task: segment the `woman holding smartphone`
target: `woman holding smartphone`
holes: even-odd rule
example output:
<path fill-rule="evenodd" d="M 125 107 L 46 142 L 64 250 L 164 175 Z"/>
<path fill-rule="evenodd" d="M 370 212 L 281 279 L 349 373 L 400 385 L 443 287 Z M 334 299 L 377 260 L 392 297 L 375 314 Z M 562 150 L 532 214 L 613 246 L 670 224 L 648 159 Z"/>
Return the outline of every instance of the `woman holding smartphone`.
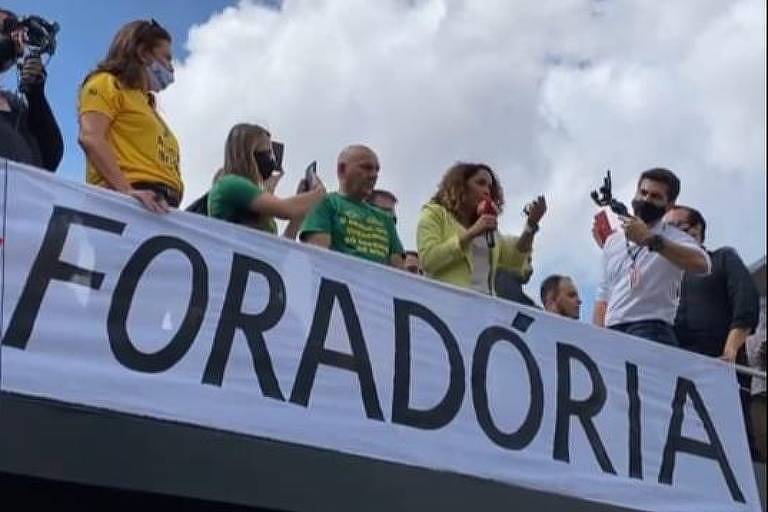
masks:
<path fill-rule="evenodd" d="M 315 175 L 311 190 L 283 199 L 274 195 L 274 189 L 282 174 L 278 172 L 270 134 L 267 130 L 257 125 L 249 124 L 238 124 L 231 129 L 226 141 L 224 166 L 218 171 L 216 179 L 208 195 L 208 215 L 220 219 L 276 234 L 277 230 L 276 217 L 290 221 L 282 236 L 294 239 L 305 214 L 326 195 L 325 189 L 321 181 Z"/>

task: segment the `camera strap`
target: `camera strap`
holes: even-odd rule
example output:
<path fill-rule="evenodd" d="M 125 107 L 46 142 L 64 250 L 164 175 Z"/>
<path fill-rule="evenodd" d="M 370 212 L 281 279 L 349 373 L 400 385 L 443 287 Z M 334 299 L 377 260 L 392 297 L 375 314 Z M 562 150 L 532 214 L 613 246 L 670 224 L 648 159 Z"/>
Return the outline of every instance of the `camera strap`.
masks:
<path fill-rule="evenodd" d="M 637 260 L 645 247 L 643 246 L 639 246 L 631 247 L 629 240 L 625 238 L 625 243 L 627 255 L 630 261 L 629 268 L 630 288 L 633 289 L 639 285 L 640 281 L 641 273 L 637 266 Z"/>

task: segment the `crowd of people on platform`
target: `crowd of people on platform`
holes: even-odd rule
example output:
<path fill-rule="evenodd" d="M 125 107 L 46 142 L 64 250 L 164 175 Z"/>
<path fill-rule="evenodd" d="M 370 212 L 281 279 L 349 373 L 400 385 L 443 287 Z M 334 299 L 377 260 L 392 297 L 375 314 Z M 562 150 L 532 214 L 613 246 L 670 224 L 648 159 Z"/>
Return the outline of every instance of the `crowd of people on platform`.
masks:
<path fill-rule="evenodd" d="M 522 290 L 533 272 L 532 251 L 537 231 L 548 209 L 544 196 L 535 197 L 525 208 L 526 222 L 519 236 L 499 233 L 497 220 L 505 205 L 503 188 L 496 173 L 488 164 L 460 162 L 446 170 L 432 198 L 423 207 L 418 221 L 416 250 L 406 250 L 397 234 L 396 194 L 375 188 L 381 167 L 375 150 L 362 144 L 352 144 L 340 151 L 337 162 L 338 189 L 329 193 L 316 174 L 307 174 L 293 196 L 281 198 L 274 193 L 283 174 L 269 130 L 253 124 L 236 124 L 229 132 L 224 147 L 224 163 L 213 176 L 210 191 L 187 208 L 198 213 L 277 235 L 277 218 L 288 222 L 281 236 L 404 270 L 459 287 L 538 307 Z M 592 319 L 596 325 L 728 361 L 749 364 L 765 371 L 765 303 L 737 252 L 728 247 L 711 250 L 705 247 L 706 219 L 696 208 L 675 204 L 682 184 L 670 169 L 653 168 L 640 174 L 632 204 L 633 215 L 621 215 L 620 226 L 606 234 L 593 233 L 602 250 L 602 277 Z M 129 22 L 118 31 L 106 55 L 84 79 L 79 92 L 79 142 L 87 158 L 86 182 L 128 195 L 152 212 L 162 214 L 180 206 L 184 192 L 178 140 L 156 109 L 155 96 L 174 81 L 170 33 L 154 20 Z M 25 53 L 25 29 L 14 13 L 0 8 L 0 74 L 20 62 L 20 95 L 0 90 L 0 157 L 55 171 L 63 155 L 63 138 L 44 94 L 46 72 L 39 55 Z M 741 376 L 745 414 L 757 457 L 766 460 L 766 379 Z M 543 280 L 540 291 L 541 308 L 554 314 L 579 321 L 581 301 L 575 280 L 567 275 L 553 274 Z"/>

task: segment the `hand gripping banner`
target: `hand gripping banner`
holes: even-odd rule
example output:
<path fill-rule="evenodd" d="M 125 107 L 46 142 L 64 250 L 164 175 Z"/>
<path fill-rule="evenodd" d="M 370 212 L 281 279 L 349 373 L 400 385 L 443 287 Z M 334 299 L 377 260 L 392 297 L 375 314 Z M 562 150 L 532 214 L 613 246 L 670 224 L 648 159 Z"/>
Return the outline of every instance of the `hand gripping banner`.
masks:
<path fill-rule="evenodd" d="M 3 300 L 1 370 L 3 391 L 187 423 L 443 471 L 449 471 L 646 511 L 759 511 L 757 491 L 746 438 L 734 370 L 721 362 L 434 282 L 413 275 L 182 211 L 159 216 L 143 210 L 134 200 L 115 193 L 65 181 L 36 170 L 10 164 L 4 172 Z"/>

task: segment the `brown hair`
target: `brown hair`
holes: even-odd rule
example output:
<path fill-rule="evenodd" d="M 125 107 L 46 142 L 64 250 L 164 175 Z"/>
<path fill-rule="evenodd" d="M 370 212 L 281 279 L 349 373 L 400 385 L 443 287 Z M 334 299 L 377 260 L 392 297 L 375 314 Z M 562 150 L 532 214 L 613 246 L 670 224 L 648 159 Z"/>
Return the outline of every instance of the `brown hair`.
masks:
<path fill-rule="evenodd" d="M 270 132 L 258 125 L 242 123 L 232 127 L 228 135 L 225 146 L 224 166 L 217 173 L 219 177 L 231 174 L 241 176 L 257 184 L 262 184 L 263 180 L 254 155 L 254 147 L 260 139 L 271 137 Z"/>
<path fill-rule="evenodd" d="M 112 42 L 105 58 L 98 63 L 96 68 L 86 76 L 84 83 L 93 75 L 100 72 L 106 72 L 115 76 L 124 87 L 136 89 L 141 88 L 143 81 L 143 70 L 144 66 L 140 54 L 153 49 L 162 41 L 171 42 L 171 37 L 169 32 L 153 19 L 149 21 L 139 20 L 129 22 L 119 29 Z"/>
<path fill-rule="evenodd" d="M 680 191 L 680 180 L 673 172 L 665 168 L 655 168 L 644 171 L 641 175 L 638 181 L 638 189 L 642 180 L 646 179 L 662 183 L 667 187 L 667 199 L 669 203 L 674 203 L 678 196 Z"/>
<path fill-rule="evenodd" d="M 438 187 L 436 194 L 432 197 L 431 201 L 442 206 L 456 217 L 461 218 L 462 207 L 466 198 L 467 181 L 483 169 L 491 175 L 491 197 L 501 213 L 504 203 L 503 189 L 494 172 L 490 167 L 484 164 L 459 162 L 446 171 Z"/>

